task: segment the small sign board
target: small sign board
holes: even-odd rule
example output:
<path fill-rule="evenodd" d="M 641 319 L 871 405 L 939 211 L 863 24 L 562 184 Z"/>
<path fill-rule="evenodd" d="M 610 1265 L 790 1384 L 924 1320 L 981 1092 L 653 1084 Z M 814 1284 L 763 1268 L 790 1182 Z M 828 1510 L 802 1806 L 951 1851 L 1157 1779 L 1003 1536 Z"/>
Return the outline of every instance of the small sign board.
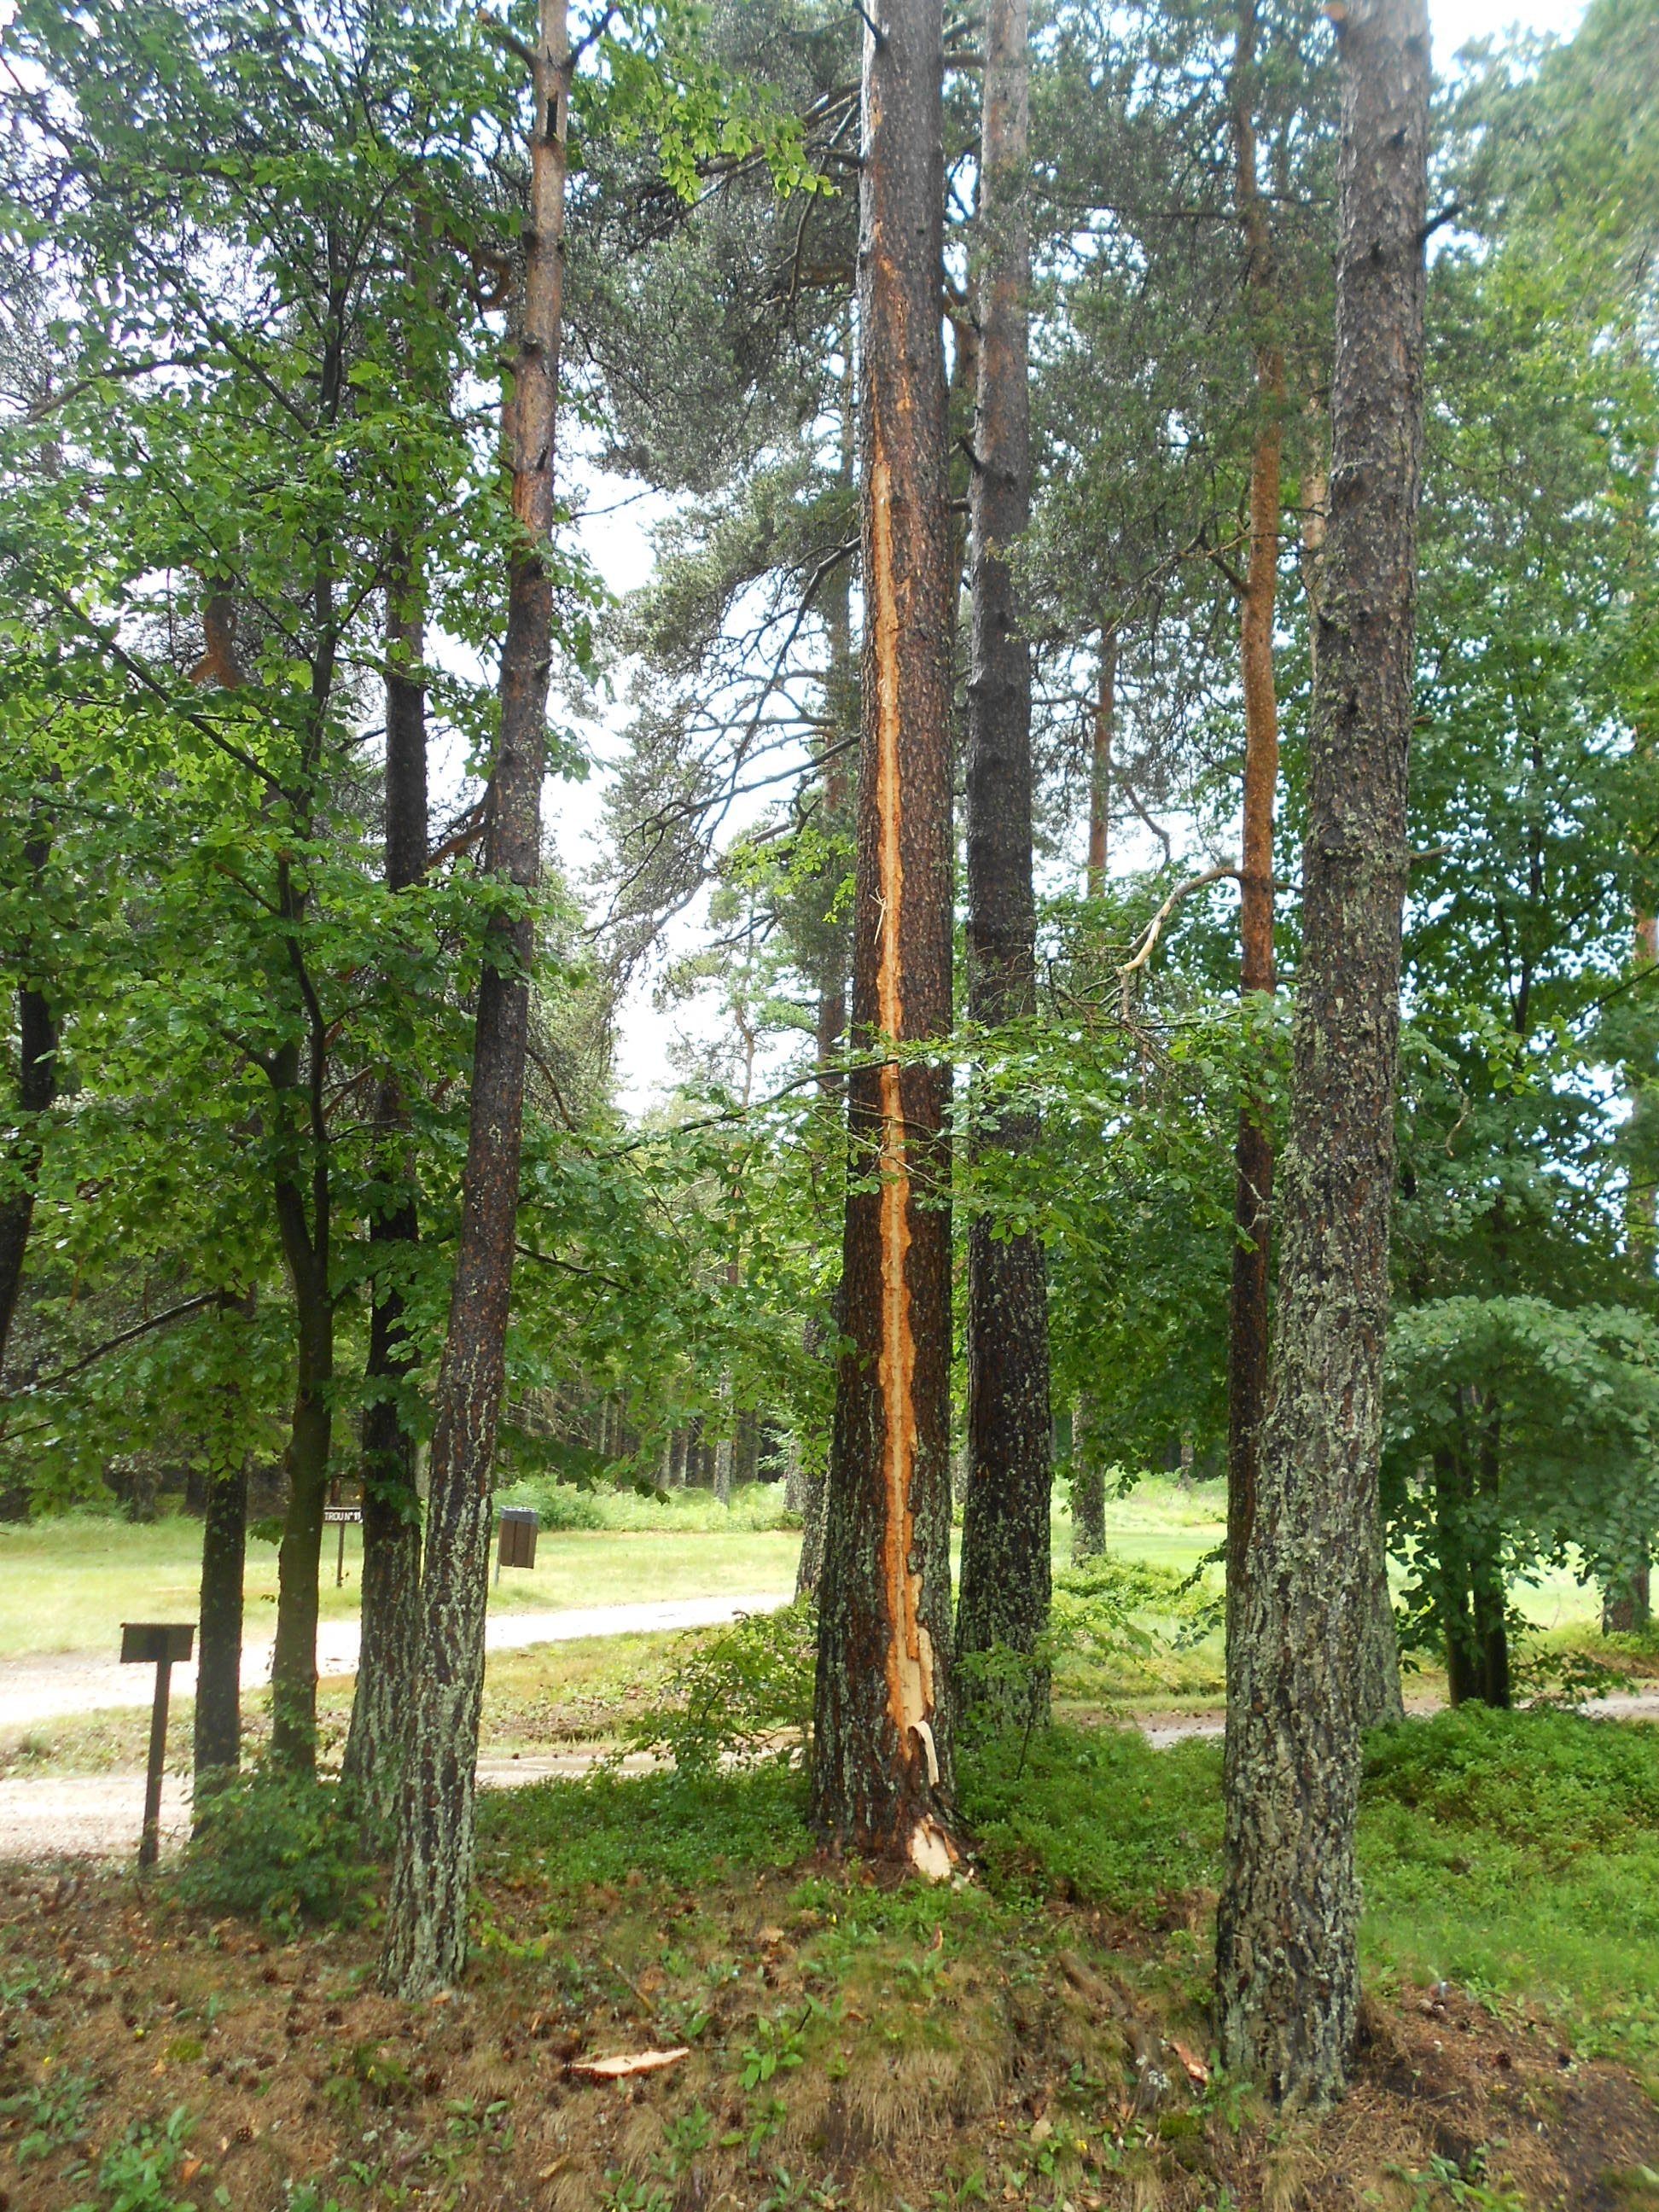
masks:
<path fill-rule="evenodd" d="M 539 1517 L 534 1510 L 502 1508 L 500 1517 L 497 1566 L 531 1569 L 535 1566 Z"/>
<path fill-rule="evenodd" d="M 323 1518 L 325 1525 L 349 1526 L 361 1525 L 362 1521 L 362 1510 L 361 1504 L 335 1505 L 325 1505 Z"/>
<path fill-rule="evenodd" d="M 147 1663 L 168 1665 L 187 1662 L 192 1656 L 195 1624 L 129 1623 L 123 1623 L 123 1639 L 120 1656 L 122 1663 Z"/>

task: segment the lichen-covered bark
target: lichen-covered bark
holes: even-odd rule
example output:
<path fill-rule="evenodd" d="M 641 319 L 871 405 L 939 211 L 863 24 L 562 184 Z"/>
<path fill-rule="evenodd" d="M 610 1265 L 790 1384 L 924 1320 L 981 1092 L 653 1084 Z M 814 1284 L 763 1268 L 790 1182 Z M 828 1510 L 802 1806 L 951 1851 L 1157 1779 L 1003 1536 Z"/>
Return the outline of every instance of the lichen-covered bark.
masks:
<path fill-rule="evenodd" d="M 1230 1682 L 1225 1776 L 1225 1872 L 1218 1924 L 1218 2036 L 1228 2069 L 1256 2076 L 1287 2104 L 1317 2105 L 1341 2093 L 1359 2023 L 1354 1832 L 1360 1759 L 1356 1686 L 1364 1586 L 1373 1554 L 1394 1139 L 1420 456 L 1429 47 L 1425 0 L 1352 0 L 1338 26 L 1343 73 L 1331 519 L 1310 747 L 1304 933 L 1295 1018 L 1291 1128 L 1279 1176 L 1280 1266 L 1271 1403 L 1261 1437 L 1255 1517 Z"/>
<path fill-rule="evenodd" d="M 1007 555 L 1030 520 L 1028 136 L 1029 72 L 1026 0 L 994 0 L 987 21 L 979 210 L 982 258 L 978 290 L 979 349 L 972 492 L 972 642 L 967 702 L 968 1012 L 975 1022 L 990 1028 L 1036 1012 L 1031 839 L 1030 663 Z M 995 1650 L 1032 1654 L 1047 1625 L 1050 1597 L 1050 1419 L 1045 1255 L 1034 1234 L 1005 1237 L 982 1215 L 970 1222 L 968 1240 L 968 1476 L 956 1638 L 958 1661 Z M 1020 1723 L 1048 1710 L 1048 1670 L 1035 1664 L 1022 1677 L 994 1673 L 981 1683 L 964 1663 L 957 1668 L 960 1703 Z M 1030 1116 L 1004 1114 L 985 1140 L 1016 1150 L 1036 1134 Z"/>
<path fill-rule="evenodd" d="M 372 1823 L 391 1817 L 399 1789 L 408 1715 L 411 1711 L 419 1629 L 420 1529 L 415 1437 L 400 1417 L 398 1392 L 416 1363 L 403 1323 L 403 1299 L 396 1281 L 396 1255 L 418 1240 L 419 1226 L 404 1097 L 395 1070 L 387 1069 L 377 1087 L 374 1109 L 387 1192 L 370 1225 L 370 1237 L 389 1269 L 372 1302 L 366 1376 L 370 1397 L 363 1421 L 362 1645 L 343 1772 Z M 388 587 L 384 855 L 386 882 L 394 894 L 418 882 L 426 869 L 428 834 L 422 618 L 419 584 L 411 556 L 397 559 Z"/>
<path fill-rule="evenodd" d="M 483 1680 L 495 1437 L 502 1389 L 515 1237 L 533 930 L 528 914 L 491 918 L 479 988 L 461 1224 L 447 1334 L 436 1387 L 415 1711 L 408 1746 L 380 1968 L 387 1992 L 413 1998 L 453 1982 L 465 1964 L 474 1844 L 474 1780 Z M 554 521 L 553 470 L 562 298 L 565 149 L 571 67 L 564 0 L 542 0 L 534 71 L 534 119 L 524 283 L 510 413 L 514 515 L 520 534 L 510 562 L 507 619 L 501 659 L 500 728 L 491 775 L 484 859 L 489 874 L 528 895 L 539 879 L 546 708 L 553 623 L 552 585 L 545 555 Z"/>
<path fill-rule="evenodd" d="M 811 1814 L 833 1841 L 943 1874 L 951 1863 L 949 1469 L 950 1232 L 945 1070 L 906 1054 L 857 1071 L 848 1086 L 852 1167 L 843 1239 L 843 1330 L 852 1346 L 840 1360 L 820 1598 Z M 859 270 L 864 636 L 852 1016 L 854 1041 L 913 1043 L 945 1035 L 951 1020 L 951 855 L 949 716 L 950 532 L 946 496 L 945 394 L 940 310 L 943 204 L 942 21 L 939 0 L 888 0 L 880 34 L 865 33 Z"/>

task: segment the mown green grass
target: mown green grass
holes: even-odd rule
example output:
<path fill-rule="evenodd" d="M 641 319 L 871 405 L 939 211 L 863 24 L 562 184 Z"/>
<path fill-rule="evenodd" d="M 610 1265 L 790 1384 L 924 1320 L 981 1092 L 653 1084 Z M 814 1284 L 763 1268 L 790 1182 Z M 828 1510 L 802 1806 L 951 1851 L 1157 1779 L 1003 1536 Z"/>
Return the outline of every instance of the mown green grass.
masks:
<path fill-rule="evenodd" d="M 1427 1984 L 1443 1978 L 1497 2006 L 1534 2006 L 1554 2021 L 1580 2053 L 1613 2055 L 1659 2078 L 1659 1729 L 1550 1711 L 1504 1715 L 1470 1707 L 1376 1734 L 1368 1741 L 1359 1835 L 1364 1968 L 1373 1980 Z M 1158 1753 L 1129 1731 L 1057 1728 L 962 1751 L 960 1791 L 985 1891 L 1012 1905 L 1066 1896 L 1153 1923 L 1191 1921 L 1191 1901 L 1212 1899 L 1221 1877 L 1220 1745 L 1198 1740 Z M 809 1851 L 800 1777 L 772 1769 L 699 1778 L 671 1776 L 547 1785 L 482 1801 L 484 1861 L 495 1872 L 532 1863 L 575 1910 L 585 1887 L 650 1881 L 683 1890 L 744 1869 L 782 1866 Z M 1202 1923 L 1179 1963 L 1200 1979 L 1208 1968 Z"/>
<path fill-rule="evenodd" d="M 793 1586 L 799 1534 L 778 1525 L 782 1501 L 776 1490 L 759 1486 L 761 1499 L 740 1493 L 727 1524 L 712 1498 L 695 1493 L 656 1508 L 630 1493 L 595 1497 L 592 1506 L 610 1517 L 601 1528 L 543 1533 L 534 1571 L 507 1571 L 491 1593 L 491 1606 L 501 1611 L 556 1610 L 702 1597 L 788 1592 Z M 138 1525 L 117 1516 L 82 1512 L 21 1524 L 0 1524 L 0 1658 L 71 1652 L 113 1656 L 123 1619 L 194 1619 L 199 1592 L 201 1523 L 179 1514 Z M 361 1532 L 347 1528 L 344 1586 L 336 1588 L 336 1533 L 325 1531 L 319 1591 L 324 1620 L 354 1619 L 360 1599 Z M 277 1571 L 276 1546 L 255 1540 L 249 1545 L 245 1583 L 247 1635 L 255 1638 L 274 1633 Z"/>

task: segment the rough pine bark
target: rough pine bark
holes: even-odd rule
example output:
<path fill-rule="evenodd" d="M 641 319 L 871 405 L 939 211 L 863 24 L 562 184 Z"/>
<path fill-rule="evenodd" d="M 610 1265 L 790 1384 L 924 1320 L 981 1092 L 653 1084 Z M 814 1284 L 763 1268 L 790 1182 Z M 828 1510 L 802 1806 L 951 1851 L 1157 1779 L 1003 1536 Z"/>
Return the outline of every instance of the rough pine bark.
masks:
<path fill-rule="evenodd" d="M 1029 70 L 1026 0 L 994 0 L 988 17 L 979 195 L 981 250 L 975 465 L 972 482 L 972 642 L 967 702 L 968 1012 L 975 1023 L 990 1028 L 1036 1012 L 1030 648 L 1022 631 L 1008 550 L 1029 524 L 1030 502 L 1029 362 Z M 1018 1725 L 1048 1711 L 1048 1669 L 1035 1665 L 1018 1677 L 994 1674 L 981 1685 L 963 1660 L 998 1649 L 1030 1656 L 1047 1626 L 1050 1600 L 1051 1418 L 1044 1251 L 1034 1233 L 1006 1237 L 981 1214 L 970 1222 L 968 1238 L 968 1484 L 963 1516 L 961 1591 L 956 1622 L 958 1696 L 964 1711 L 978 1707 Z M 1030 1144 L 1036 1132 L 1030 1115 L 1003 1114 L 984 1140 L 1012 1151 Z"/>
<path fill-rule="evenodd" d="M 392 1188 L 370 1224 L 370 1240 L 393 1265 L 372 1302 L 366 1376 L 370 1395 L 363 1422 L 362 1645 L 342 1778 L 354 1787 L 370 1821 L 388 1820 L 397 1802 L 407 1719 L 412 1707 L 419 1630 L 420 1522 L 416 1483 L 416 1440 L 400 1418 L 398 1391 L 416 1363 L 403 1325 L 403 1299 L 395 1280 L 395 1255 L 418 1241 L 419 1225 L 406 1103 L 395 1070 L 387 1069 L 377 1087 L 374 1112 Z M 422 611 L 415 562 L 406 550 L 394 562 L 388 586 L 384 856 L 386 886 L 394 894 L 418 882 L 426 869 L 428 831 Z"/>
<path fill-rule="evenodd" d="M 1354 1834 L 1359 1763 L 1357 1660 L 1375 1529 L 1394 1136 L 1420 461 L 1429 45 L 1425 0 L 1351 0 L 1340 21 L 1342 99 L 1331 516 L 1310 746 L 1303 953 L 1296 1004 L 1291 1128 L 1279 1176 L 1281 1252 L 1272 1396 L 1261 1438 L 1249 1561 L 1234 1641 L 1226 1739 L 1224 1877 L 1218 1925 L 1217 2016 L 1223 2060 L 1290 2105 L 1319 2106 L 1342 2092 L 1359 2024 Z"/>
<path fill-rule="evenodd" d="M 811 1817 L 833 1842 L 942 1875 L 951 1866 L 949 1364 L 951 1353 L 948 1072 L 906 1051 L 855 1073 L 848 1085 L 851 1169 L 843 1236 L 843 1335 L 827 1498 L 816 1692 Z M 942 21 L 939 0 L 888 0 L 878 33 L 866 25 L 863 60 L 859 289 L 864 632 L 852 1019 L 855 1042 L 910 1047 L 947 1032 L 951 1017 L 951 823 L 949 664 L 951 532 L 946 496 L 945 389 L 940 311 L 943 216 Z"/>
<path fill-rule="evenodd" d="M 1240 874 L 1241 993 L 1271 994 L 1276 988 L 1274 947 L 1273 824 L 1279 761 L 1273 640 L 1279 544 L 1284 360 L 1278 337 L 1275 265 L 1266 202 L 1259 186 L 1254 106 L 1257 0 L 1243 0 L 1231 86 L 1237 214 L 1243 239 L 1245 300 L 1255 330 L 1257 422 L 1250 463 L 1249 562 L 1241 610 L 1241 668 L 1246 732 Z M 1259 1100 L 1241 1104 L 1236 1147 L 1235 1222 L 1229 1322 L 1228 1644 L 1239 1614 L 1255 1509 L 1259 1431 L 1267 1401 L 1273 1151 Z"/>
<path fill-rule="evenodd" d="M 484 860 L 490 878 L 520 894 L 516 909 L 490 918 L 479 986 L 462 1217 L 447 1340 L 438 1376 L 430 1472 L 416 1695 L 408 1746 L 381 1966 L 381 1984 L 391 1993 L 414 1998 L 454 1982 L 465 1964 L 474 1839 L 474 1781 L 483 1669 L 494 1461 L 515 1243 L 533 928 L 526 907 L 539 876 L 546 706 L 553 629 L 552 582 L 545 556 L 554 520 L 554 455 L 563 264 L 565 145 L 572 68 L 564 0 L 542 0 L 534 65 L 531 181 L 522 301 L 508 420 L 514 513 L 520 537 L 510 561 L 507 619 L 501 671 L 501 722 L 489 788 Z"/>

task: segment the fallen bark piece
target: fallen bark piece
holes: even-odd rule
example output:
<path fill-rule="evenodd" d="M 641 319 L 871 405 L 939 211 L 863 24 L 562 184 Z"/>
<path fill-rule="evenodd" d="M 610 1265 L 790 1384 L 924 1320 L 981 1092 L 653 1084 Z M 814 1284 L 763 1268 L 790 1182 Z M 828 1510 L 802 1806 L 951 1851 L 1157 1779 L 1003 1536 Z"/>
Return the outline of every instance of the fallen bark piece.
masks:
<path fill-rule="evenodd" d="M 612 2081 L 662 2069 L 690 2056 L 690 2045 L 586 2059 L 572 2059 L 566 2069 L 569 2073 L 593 2080 Z"/>
<path fill-rule="evenodd" d="M 1191 2082 L 1200 2088 L 1207 2086 L 1210 2077 L 1209 2066 L 1177 2039 L 1170 2038 L 1170 2045 L 1180 2060 Z"/>

